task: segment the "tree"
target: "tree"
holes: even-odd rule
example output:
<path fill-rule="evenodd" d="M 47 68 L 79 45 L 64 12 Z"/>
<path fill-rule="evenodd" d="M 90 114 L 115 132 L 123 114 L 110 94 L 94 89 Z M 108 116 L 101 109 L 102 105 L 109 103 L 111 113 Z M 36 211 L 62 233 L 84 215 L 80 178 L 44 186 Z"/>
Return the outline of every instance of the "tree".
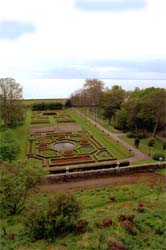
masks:
<path fill-rule="evenodd" d="M 114 127 L 121 130 L 126 130 L 128 127 L 128 122 L 127 124 L 128 120 L 128 113 L 126 109 L 122 108 L 122 109 L 117 111 L 115 116 L 115 120 Z"/>
<path fill-rule="evenodd" d="M 37 185 L 41 183 L 42 177 L 44 173 L 43 169 L 38 167 L 33 167 L 29 165 L 27 161 L 18 161 L 16 162 L 11 164 L 7 163 L 3 165 L 3 166 L 0 170 L 0 206 L 2 210 L 1 216 L 6 215 L 12 215 L 20 213 L 24 208 L 25 206 L 25 202 L 27 198 L 32 192 Z"/>
<path fill-rule="evenodd" d="M 72 104 L 70 99 L 67 99 L 65 105 L 66 108 L 68 108 L 72 107 Z"/>
<path fill-rule="evenodd" d="M 165 89 L 159 88 L 149 88 L 141 90 L 137 88 L 132 92 L 131 92 L 129 97 L 127 101 L 124 105 L 129 114 L 128 119 L 128 123 L 130 127 L 131 128 L 135 127 L 136 131 L 138 129 L 145 129 L 149 131 L 152 131 L 152 137 L 155 137 L 156 133 L 159 128 L 164 128 L 166 125 L 166 93 Z"/>
<path fill-rule="evenodd" d="M 87 99 L 88 105 L 88 106 L 93 107 L 93 106 L 95 107 L 99 106 L 99 105 L 101 101 L 102 94 L 104 87 L 104 83 L 101 81 L 97 79 L 87 79 L 84 85 L 84 96 L 85 94 Z"/>
<path fill-rule="evenodd" d="M 50 238 L 54 238 L 62 233 L 71 232 L 76 226 L 78 218 L 80 214 L 80 205 L 78 201 L 74 195 L 70 193 L 61 193 L 49 196 L 42 203 L 34 202 L 28 206 L 28 211 L 24 221 L 25 227 L 27 232 L 31 239 L 37 240 L 44 238 L 48 239 Z"/>
<path fill-rule="evenodd" d="M 20 149 L 18 142 L 16 139 L 14 134 L 12 130 L 10 129 L 8 129 L 6 130 L 0 134 L 0 162 L 6 161 L 10 161 L 15 160 L 18 153 L 19 153 Z"/>
<path fill-rule="evenodd" d="M 22 88 L 19 83 L 16 83 L 15 79 L 9 78 L 1 78 L 0 81 L 0 97 L 1 95 L 0 102 L 1 100 L 0 106 L 0 110 L 1 116 L 4 122 L 4 126 L 7 127 L 14 127 L 22 122 L 24 117 L 23 114 L 23 106 L 21 102 L 22 96 Z"/>
<path fill-rule="evenodd" d="M 110 121 L 108 122 L 110 122 L 113 116 L 115 120 L 115 113 L 120 109 L 122 104 L 124 101 L 126 97 L 126 91 L 119 86 L 117 85 L 116 85 L 111 88 L 113 89 L 106 89 L 106 91 L 104 93 L 102 100 L 102 104 L 104 111 L 104 117 Z"/>

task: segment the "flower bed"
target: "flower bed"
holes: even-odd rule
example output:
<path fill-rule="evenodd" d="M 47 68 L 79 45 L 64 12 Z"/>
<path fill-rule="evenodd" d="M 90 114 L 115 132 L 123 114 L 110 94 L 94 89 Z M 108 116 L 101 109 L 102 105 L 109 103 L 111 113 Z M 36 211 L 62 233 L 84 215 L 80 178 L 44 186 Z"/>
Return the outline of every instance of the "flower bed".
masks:
<path fill-rule="evenodd" d="M 60 163 L 61 164 L 71 163 L 90 162 L 94 160 L 90 157 L 92 156 L 86 155 L 84 156 L 75 157 L 61 158 L 58 159 L 54 158 L 56 159 L 51 159 L 51 163 L 58 164 Z"/>

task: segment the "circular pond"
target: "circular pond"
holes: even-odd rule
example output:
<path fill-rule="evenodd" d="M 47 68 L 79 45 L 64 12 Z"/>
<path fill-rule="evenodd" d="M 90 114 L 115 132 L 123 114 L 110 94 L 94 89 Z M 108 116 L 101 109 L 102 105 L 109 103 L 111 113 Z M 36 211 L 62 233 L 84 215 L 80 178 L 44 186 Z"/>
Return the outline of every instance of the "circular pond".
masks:
<path fill-rule="evenodd" d="M 52 146 L 54 150 L 61 151 L 65 151 L 70 150 L 74 148 L 74 144 L 69 142 L 61 142 L 53 144 L 53 146 Z"/>

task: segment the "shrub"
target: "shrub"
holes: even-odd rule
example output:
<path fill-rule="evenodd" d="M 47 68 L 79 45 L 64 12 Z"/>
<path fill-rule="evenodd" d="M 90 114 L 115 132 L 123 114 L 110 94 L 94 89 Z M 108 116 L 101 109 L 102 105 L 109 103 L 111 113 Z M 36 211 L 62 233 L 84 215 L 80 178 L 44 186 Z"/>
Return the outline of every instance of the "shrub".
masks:
<path fill-rule="evenodd" d="M 152 138 L 151 137 L 148 141 L 148 145 L 149 147 L 153 147 L 153 146 L 155 142 L 156 141 Z"/>
<path fill-rule="evenodd" d="M 103 226 L 104 227 L 108 227 L 112 225 L 112 220 L 109 218 L 104 218 L 102 222 Z"/>
<path fill-rule="evenodd" d="M 76 228 L 77 222 L 80 212 L 80 205 L 74 195 L 69 193 L 60 193 L 58 194 L 49 196 L 46 201 L 41 204 L 35 202 L 28 208 L 28 212 L 26 217 L 24 220 L 24 224 L 27 232 L 31 239 L 35 240 L 45 238 L 45 239 L 54 238 L 58 235 L 62 233 L 70 232 Z"/>
<path fill-rule="evenodd" d="M 119 163 L 121 164 L 118 166 L 122 167 L 125 166 L 129 166 L 130 162 L 128 161 L 124 161 Z"/>
<path fill-rule="evenodd" d="M 125 243 L 115 241 L 109 240 L 107 243 L 108 248 L 106 249 L 111 250 L 126 250 L 127 249 L 125 245 L 123 244 Z"/>
<path fill-rule="evenodd" d="M 88 226 L 88 222 L 85 220 L 79 220 L 77 224 L 77 228 L 76 226 L 77 232 L 86 232 Z"/>
<path fill-rule="evenodd" d="M 18 214 L 19 213 L 24 209 L 26 198 L 31 194 L 33 189 L 41 182 L 41 178 L 43 174 L 43 169 L 41 168 L 34 168 L 28 165 L 28 163 L 24 161 L 20 161 L 10 164 L 4 164 L 4 165 L 0 170 L 0 198 L 1 216 Z"/>
<path fill-rule="evenodd" d="M 161 157 L 163 161 L 164 159 L 165 161 L 165 155 L 159 152 L 158 153 L 154 153 L 152 158 L 154 159 L 152 160 L 156 160 L 159 161 Z"/>
<path fill-rule="evenodd" d="M 19 145 L 12 130 L 8 129 L 1 134 L 0 139 L 0 153 L 1 153 L 0 157 L 0 161 L 11 161 L 16 159 L 16 157 L 20 150 Z"/>
<path fill-rule="evenodd" d="M 127 132 L 127 137 L 130 138 L 135 138 L 136 137 L 136 133 L 134 132 L 129 132 L 128 134 Z"/>
<path fill-rule="evenodd" d="M 127 220 L 131 222 L 133 222 L 133 221 L 135 217 L 136 216 L 132 214 L 130 215 L 131 214 L 127 215 L 121 214 L 118 219 L 120 220 L 118 221 L 123 221 Z"/>
<path fill-rule="evenodd" d="M 163 142 L 163 150 L 165 150 L 166 148 L 166 142 Z"/>
<path fill-rule="evenodd" d="M 137 136 L 137 138 L 135 138 L 134 143 L 135 147 L 138 148 L 139 146 L 140 140 Z"/>

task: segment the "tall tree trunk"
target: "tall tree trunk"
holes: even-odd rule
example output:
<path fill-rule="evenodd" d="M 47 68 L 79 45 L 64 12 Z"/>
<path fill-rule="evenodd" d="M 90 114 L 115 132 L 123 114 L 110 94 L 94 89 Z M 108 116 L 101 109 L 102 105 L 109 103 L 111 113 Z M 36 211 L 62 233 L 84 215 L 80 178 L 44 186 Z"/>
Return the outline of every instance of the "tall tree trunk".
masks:
<path fill-rule="evenodd" d="M 152 137 L 155 137 L 156 135 L 157 130 L 159 122 L 159 119 L 157 119 L 153 130 Z"/>

